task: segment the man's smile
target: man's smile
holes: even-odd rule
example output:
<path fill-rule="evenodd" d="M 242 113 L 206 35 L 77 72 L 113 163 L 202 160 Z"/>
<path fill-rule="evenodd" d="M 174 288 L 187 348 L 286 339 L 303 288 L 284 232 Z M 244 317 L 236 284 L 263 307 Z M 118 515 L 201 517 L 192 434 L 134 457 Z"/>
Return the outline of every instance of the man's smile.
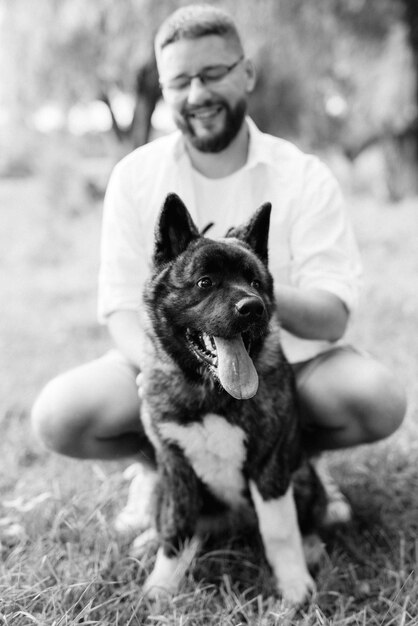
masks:
<path fill-rule="evenodd" d="M 217 115 L 223 111 L 224 107 L 222 104 L 214 104 L 212 105 L 208 105 L 196 107 L 190 110 L 185 111 L 187 118 L 201 121 L 210 120 L 214 119 Z"/>

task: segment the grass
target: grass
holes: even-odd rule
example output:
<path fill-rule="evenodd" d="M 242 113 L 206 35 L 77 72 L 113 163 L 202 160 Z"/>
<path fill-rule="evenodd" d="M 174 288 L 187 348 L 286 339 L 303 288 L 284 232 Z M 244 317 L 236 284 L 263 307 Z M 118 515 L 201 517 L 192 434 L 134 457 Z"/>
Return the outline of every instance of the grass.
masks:
<path fill-rule="evenodd" d="M 95 324 L 95 296 L 101 208 L 97 205 L 78 217 L 60 213 L 49 204 L 41 180 L 31 179 L 0 182 L 0 203 L 3 215 L 0 237 L 2 316 L 0 335 L 2 392 L 0 400 L 0 624 L 11 626 L 116 625 L 261 625 L 411 626 L 418 624 L 418 463 L 418 345 L 416 341 L 418 256 L 416 245 L 418 233 L 418 200 L 410 200 L 393 207 L 361 196 L 349 201 L 365 264 L 367 277 L 363 304 L 349 333 L 355 341 L 393 369 L 405 382 L 409 399 L 408 416 L 402 428 L 388 441 L 330 456 L 336 474 L 352 502 L 356 516 L 351 528 L 328 538 L 327 551 L 317 575 L 318 594 L 312 603 L 297 614 L 284 608 L 273 594 L 272 581 L 256 538 L 242 534 L 209 544 L 185 582 L 182 592 L 166 606 L 151 606 L 141 595 L 141 584 L 153 564 L 152 552 L 137 560 L 113 533 L 110 521 L 125 501 L 127 486 L 120 471 L 129 463 L 78 462 L 45 452 L 33 437 L 27 416 L 39 388 L 56 373 L 100 354 L 108 346 L 105 332 Z"/>

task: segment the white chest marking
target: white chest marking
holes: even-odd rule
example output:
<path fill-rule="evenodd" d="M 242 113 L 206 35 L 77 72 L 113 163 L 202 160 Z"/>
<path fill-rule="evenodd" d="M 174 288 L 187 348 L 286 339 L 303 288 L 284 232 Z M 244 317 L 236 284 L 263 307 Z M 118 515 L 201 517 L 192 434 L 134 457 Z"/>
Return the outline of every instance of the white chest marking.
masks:
<path fill-rule="evenodd" d="M 184 426 L 171 422 L 160 424 L 159 429 L 163 438 L 177 443 L 182 449 L 197 475 L 211 490 L 218 498 L 232 506 L 238 506 L 244 502 L 243 493 L 245 486 L 245 480 L 242 473 L 242 469 L 246 454 L 245 443 L 246 435 L 240 427 L 229 424 L 223 417 L 215 414 L 207 414 L 204 418 L 202 423 L 195 423 Z"/>

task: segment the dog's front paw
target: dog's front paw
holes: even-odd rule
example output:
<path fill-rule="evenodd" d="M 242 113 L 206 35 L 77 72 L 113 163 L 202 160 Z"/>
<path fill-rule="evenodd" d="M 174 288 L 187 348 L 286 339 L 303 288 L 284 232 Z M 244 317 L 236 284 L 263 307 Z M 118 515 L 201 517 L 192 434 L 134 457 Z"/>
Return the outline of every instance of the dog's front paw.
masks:
<path fill-rule="evenodd" d="M 142 589 L 144 595 L 149 599 L 154 601 L 167 600 L 176 593 L 178 587 L 173 580 L 163 578 L 155 575 L 155 572 L 152 572 L 145 582 Z"/>
<path fill-rule="evenodd" d="M 143 592 L 150 598 L 155 599 L 173 595 L 178 589 L 181 579 L 181 573 L 179 570 L 179 559 L 176 557 L 170 558 L 165 555 L 163 549 L 160 547 L 157 553 L 156 561 L 153 570 L 146 580 L 143 587 Z"/>
<path fill-rule="evenodd" d="M 158 547 L 158 534 L 155 528 L 151 527 L 146 530 L 139 535 L 135 539 L 132 543 L 129 550 L 129 554 L 134 557 L 139 558 L 143 557 L 147 552 L 152 551 L 156 551 Z"/>
<path fill-rule="evenodd" d="M 310 599 L 317 589 L 314 581 L 307 571 L 306 573 L 302 573 L 297 576 L 282 578 L 279 582 L 279 592 L 280 592 L 284 603 L 289 606 L 299 606 Z"/>
<path fill-rule="evenodd" d="M 175 594 L 178 590 L 187 570 L 196 554 L 200 546 L 200 540 L 196 535 L 183 546 L 182 550 L 173 556 L 167 556 L 161 546 L 158 550 L 155 563 L 153 570 L 147 579 L 143 587 L 143 592 L 150 598 L 157 599 Z"/>

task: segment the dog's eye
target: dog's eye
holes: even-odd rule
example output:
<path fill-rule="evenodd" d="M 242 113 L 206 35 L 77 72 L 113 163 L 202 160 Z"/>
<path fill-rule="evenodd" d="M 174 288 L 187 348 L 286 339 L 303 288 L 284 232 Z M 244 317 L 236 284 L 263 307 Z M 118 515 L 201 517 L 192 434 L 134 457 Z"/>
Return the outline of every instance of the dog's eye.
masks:
<path fill-rule="evenodd" d="M 212 280 L 208 277 L 204 277 L 200 279 L 199 279 L 197 283 L 197 286 L 201 289 L 208 289 L 212 287 L 213 285 Z"/>
<path fill-rule="evenodd" d="M 251 282 L 251 286 L 255 289 L 260 289 L 261 283 L 259 280 L 255 279 Z"/>

